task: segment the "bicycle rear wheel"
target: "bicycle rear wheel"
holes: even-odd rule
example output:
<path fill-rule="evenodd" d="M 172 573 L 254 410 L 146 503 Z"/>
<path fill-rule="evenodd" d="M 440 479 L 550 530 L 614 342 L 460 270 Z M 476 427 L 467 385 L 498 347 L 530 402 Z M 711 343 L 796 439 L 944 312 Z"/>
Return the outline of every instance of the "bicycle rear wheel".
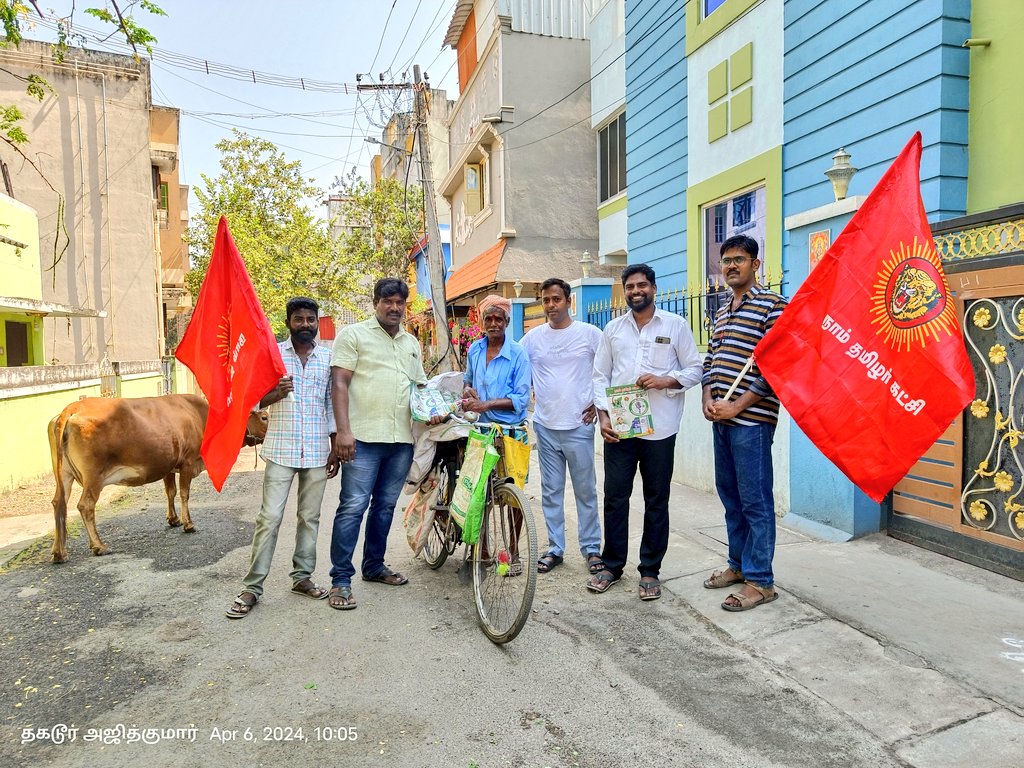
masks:
<path fill-rule="evenodd" d="M 422 550 L 423 559 L 430 568 L 436 570 L 444 564 L 451 550 L 449 546 L 449 538 L 453 524 L 448 510 L 454 490 L 455 482 L 455 465 L 448 461 L 443 461 L 439 466 L 440 471 L 438 482 L 437 494 L 434 505 L 435 515 L 426 541 Z"/>
<path fill-rule="evenodd" d="M 537 536 L 532 513 L 528 501 L 520 489 L 511 484 L 501 484 L 494 487 L 492 498 L 483 511 L 480 537 L 473 551 L 473 588 L 478 617 L 485 635 L 495 643 L 502 644 L 510 641 L 517 636 L 525 624 L 531 608 L 536 586 Z"/>

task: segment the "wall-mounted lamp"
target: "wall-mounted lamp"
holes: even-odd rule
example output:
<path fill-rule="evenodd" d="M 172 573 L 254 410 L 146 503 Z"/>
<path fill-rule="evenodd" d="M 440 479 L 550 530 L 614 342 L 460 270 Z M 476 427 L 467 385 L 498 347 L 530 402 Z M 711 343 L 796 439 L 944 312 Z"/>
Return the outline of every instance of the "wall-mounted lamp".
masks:
<path fill-rule="evenodd" d="M 831 182 L 836 202 L 846 197 L 850 181 L 858 170 L 849 163 L 851 156 L 843 147 L 833 155 L 833 166 L 824 172 Z"/>
<path fill-rule="evenodd" d="M 585 250 L 579 260 L 581 266 L 583 278 L 589 278 L 591 275 L 591 270 L 593 262 L 593 258 L 588 250 Z"/>
<path fill-rule="evenodd" d="M 991 38 L 968 38 L 962 43 L 962 47 L 968 48 L 975 47 L 985 47 L 990 46 L 992 41 Z"/>
<path fill-rule="evenodd" d="M 515 293 L 516 298 L 521 298 L 521 293 L 524 287 L 524 283 L 519 279 L 517 278 L 512 287 Z"/>

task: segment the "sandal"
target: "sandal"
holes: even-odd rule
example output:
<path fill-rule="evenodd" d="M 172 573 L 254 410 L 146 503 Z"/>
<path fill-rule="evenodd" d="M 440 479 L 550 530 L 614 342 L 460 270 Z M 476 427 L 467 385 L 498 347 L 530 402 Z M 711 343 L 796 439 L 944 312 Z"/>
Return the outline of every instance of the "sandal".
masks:
<path fill-rule="evenodd" d="M 515 558 L 509 565 L 509 569 L 505 576 L 508 577 L 516 577 L 521 575 L 524 573 L 524 569 L 522 561 L 520 558 Z"/>
<path fill-rule="evenodd" d="M 564 559 L 562 555 L 558 555 L 550 552 L 539 558 L 537 562 L 537 569 L 538 573 L 545 573 L 549 572 L 559 565 L 562 564 Z"/>
<path fill-rule="evenodd" d="M 320 600 L 326 598 L 329 594 L 328 590 L 314 583 L 309 577 L 293 584 L 291 592 L 308 597 L 315 600 Z"/>
<path fill-rule="evenodd" d="M 708 578 L 704 580 L 703 585 L 705 589 L 714 589 L 723 588 L 734 584 L 744 582 L 743 574 L 728 567 L 722 571 L 716 571 Z"/>
<path fill-rule="evenodd" d="M 385 568 L 377 574 L 371 577 L 363 576 L 363 581 L 376 582 L 391 586 L 400 586 L 408 583 L 408 578 L 397 572 L 395 572 L 385 566 Z"/>
<path fill-rule="evenodd" d="M 329 604 L 333 609 L 340 610 L 349 610 L 357 608 L 357 604 L 352 594 L 351 588 L 348 584 L 336 587 L 332 587 L 329 592 Z"/>
<path fill-rule="evenodd" d="M 588 569 L 591 574 L 595 574 L 605 569 L 605 565 L 600 555 L 596 553 L 592 553 L 586 556 L 586 561 Z"/>
<path fill-rule="evenodd" d="M 235 599 L 225 614 L 228 619 L 240 619 L 247 616 L 258 601 L 258 597 L 253 593 L 246 591 L 242 591 Z"/>
<path fill-rule="evenodd" d="M 725 611 L 736 612 L 747 611 L 763 604 L 772 602 L 778 598 L 778 592 L 772 587 L 762 587 L 749 581 L 744 583 L 758 592 L 757 596 L 752 596 L 739 592 L 730 594 L 726 600 L 720 605 Z M 732 604 L 728 602 L 731 599 L 735 600 L 738 604 Z"/>
<path fill-rule="evenodd" d="M 621 577 L 615 576 L 611 571 L 604 569 L 595 574 L 586 582 L 586 588 L 596 593 L 604 593 L 613 585 L 619 581 Z"/>
<path fill-rule="evenodd" d="M 652 601 L 662 598 L 662 590 L 660 582 L 657 578 L 651 577 L 642 577 L 639 583 L 639 598 L 643 601 Z"/>

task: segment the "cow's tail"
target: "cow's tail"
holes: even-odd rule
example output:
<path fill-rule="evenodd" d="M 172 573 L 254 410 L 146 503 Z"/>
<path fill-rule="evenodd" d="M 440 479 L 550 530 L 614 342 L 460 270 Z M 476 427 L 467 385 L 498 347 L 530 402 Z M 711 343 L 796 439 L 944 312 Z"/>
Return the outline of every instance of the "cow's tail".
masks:
<path fill-rule="evenodd" d="M 55 531 L 53 549 L 53 560 L 58 563 L 66 561 L 66 535 L 67 505 L 71 489 L 71 482 L 65 482 L 66 443 L 65 430 L 70 415 L 66 409 L 48 423 L 48 436 L 51 452 L 52 467 L 56 486 L 53 501 Z"/>
<path fill-rule="evenodd" d="M 55 505 L 58 498 L 62 498 L 66 501 L 68 489 L 65 488 L 63 477 L 63 469 L 65 449 L 63 435 L 66 420 L 65 413 L 63 412 L 51 420 L 48 425 L 48 436 L 51 454 L 52 469 L 56 485 Z"/>

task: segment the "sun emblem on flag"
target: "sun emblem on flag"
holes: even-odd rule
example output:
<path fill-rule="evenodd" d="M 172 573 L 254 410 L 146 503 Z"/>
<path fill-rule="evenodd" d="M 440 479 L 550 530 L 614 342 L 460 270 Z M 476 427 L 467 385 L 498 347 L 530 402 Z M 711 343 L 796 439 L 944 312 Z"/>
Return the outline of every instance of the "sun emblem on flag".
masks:
<path fill-rule="evenodd" d="M 229 310 L 227 314 L 223 315 L 218 324 L 216 345 L 219 359 L 221 359 L 222 364 L 226 369 L 230 364 L 231 348 Z"/>
<path fill-rule="evenodd" d="M 925 346 L 929 338 L 938 341 L 940 332 L 951 335 L 958 330 L 954 304 L 949 299 L 948 287 L 941 271 L 941 263 L 930 241 L 921 244 L 915 236 L 912 246 L 901 242 L 898 250 L 890 251 L 890 258 L 884 261 L 873 289 L 872 324 L 879 326 L 876 333 L 882 337 L 884 342 L 897 351 L 908 349 L 915 343 Z"/>

